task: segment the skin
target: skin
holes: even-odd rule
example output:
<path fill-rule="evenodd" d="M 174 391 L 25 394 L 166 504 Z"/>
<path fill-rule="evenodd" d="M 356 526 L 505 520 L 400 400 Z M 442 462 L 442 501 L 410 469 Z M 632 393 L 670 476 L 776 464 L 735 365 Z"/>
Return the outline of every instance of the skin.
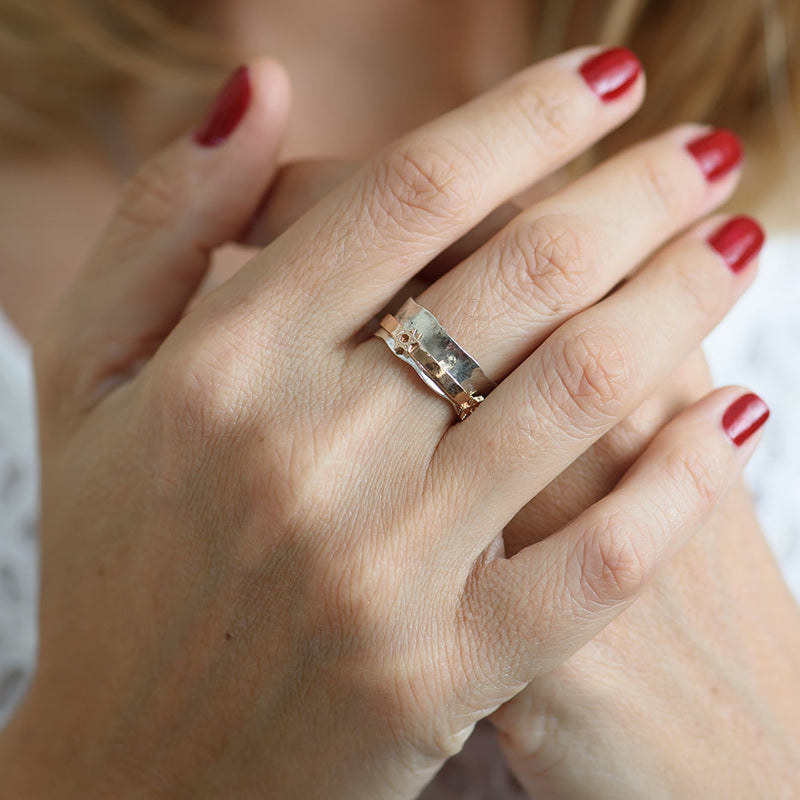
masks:
<path fill-rule="evenodd" d="M 495 717 L 510 740 L 504 740 L 505 748 L 510 751 L 512 764 L 516 763 L 518 772 L 525 783 L 526 770 L 530 773 L 537 775 L 542 772 L 540 761 L 535 758 L 531 759 L 529 743 L 526 734 L 530 727 L 530 716 L 524 717 L 521 727 L 519 721 L 520 714 L 516 712 L 508 712 L 509 708 L 519 708 L 524 705 L 518 700 L 515 705 L 505 707 L 503 711 Z M 475 339 L 474 345 L 471 341 L 468 348 L 477 353 L 479 348 L 485 346 L 487 349 L 486 353 L 481 353 L 480 359 L 482 363 L 491 364 L 492 371 L 499 375 L 503 374 L 514 364 L 519 360 L 519 356 L 515 357 L 514 353 L 500 348 L 498 357 L 494 359 L 491 350 L 492 346 L 499 347 L 499 345 L 493 345 L 494 340 L 491 335 L 485 340 L 479 340 L 473 332 Z M 452 293 L 457 292 L 464 283 L 463 273 L 469 274 L 469 262 L 464 267 L 459 280 L 445 281 L 434 288 L 433 293 L 428 295 L 424 302 L 434 308 L 437 302 L 442 303 L 442 308 L 446 310 L 448 303 L 454 308 L 459 303 L 470 301 L 458 296 L 453 297 Z M 720 188 L 718 196 L 704 198 L 707 205 L 701 206 L 698 200 L 698 206 L 689 208 L 688 206 L 682 209 L 669 209 L 676 214 L 671 219 L 676 229 L 683 227 L 681 220 L 688 221 L 709 208 L 713 204 L 720 201 L 723 195 L 732 188 L 732 184 L 724 191 Z M 605 461 L 599 458 L 598 463 L 606 469 L 605 473 L 600 469 L 599 474 L 605 475 L 604 481 L 608 481 L 608 475 L 614 474 L 619 475 L 638 446 L 639 450 L 650 435 L 642 435 L 637 441 L 636 447 L 629 447 L 618 459 L 609 458 Z M 571 748 L 568 752 L 580 755 L 581 747 L 580 731 L 586 727 L 580 720 L 580 715 L 575 713 L 576 708 L 585 706 L 585 703 L 573 704 L 572 713 L 572 719 L 577 720 L 573 726 L 575 730 L 571 731 L 569 727 L 564 726 L 569 734 L 566 738 Z M 538 537 L 542 535 L 541 530 L 537 532 L 529 529 L 530 523 L 525 521 L 524 515 L 518 519 L 514 535 L 516 540 L 527 537 Z M 654 413 L 652 419 L 648 419 L 648 424 L 654 429 L 660 426 L 660 419 L 665 418 L 675 411 L 675 407 L 666 402 L 667 411 L 661 411 L 661 416 Z M 586 505 L 596 498 L 588 491 L 580 495 L 580 498 L 573 498 L 575 505 L 571 506 L 572 516 L 578 510 L 581 505 Z M 775 584 L 775 578 L 764 565 L 763 553 L 762 558 L 754 563 L 759 564 L 759 569 L 753 571 L 763 576 L 767 576 L 771 582 Z M 580 770 L 575 768 L 582 763 L 576 755 L 571 762 L 565 759 L 566 764 L 572 763 L 572 767 L 566 771 L 567 776 L 580 774 Z M 515 739 L 519 741 L 524 741 L 527 749 L 528 758 L 520 759 L 518 751 L 515 758 L 515 752 L 519 750 L 521 746 L 513 744 Z M 787 609 L 786 598 L 779 592 L 773 592 L 773 599 L 779 607 Z M 545 772 L 545 777 L 552 777 L 552 785 L 558 786 L 558 771 L 550 767 Z M 593 302 L 592 298 L 585 295 L 575 301 L 578 307 L 584 307 L 589 303 Z M 469 341 L 471 331 L 465 330 L 457 333 L 457 338 L 465 342 Z M 644 240 L 638 243 L 639 248 L 651 249 L 655 244 L 654 240 Z M 565 695 L 562 688 L 561 693 L 553 690 L 552 683 L 548 694 L 551 699 Z M 598 661 L 589 659 L 587 663 L 586 672 L 590 672 L 592 667 L 596 670 Z M 402 393 L 409 391 L 413 392 L 418 391 L 418 387 L 412 385 L 409 380 L 407 390 L 404 382 Z M 643 687 L 641 697 L 645 698 L 653 692 L 650 687 Z M 541 323 L 539 336 L 542 336 L 542 332 L 547 330 L 548 321 L 544 319 Z M 459 321 L 454 317 L 453 321 L 448 321 L 448 327 L 455 328 Z M 524 347 L 530 347 L 530 342 L 535 341 L 535 334 L 533 338 L 528 333 L 528 339 Z M 779 618 L 783 621 L 794 621 L 788 613 Z M 693 698 L 689 695 L 682 698 L 689 707 Z M 756 684 L 756 688 L 765 689 L 766 680 Z M 479 281 L 473 290 L 480 296 L 480 291 Z M 530 689 L 525 694 L 535 697 L 536 693 Z M 562 713 L 559 718 L 570 719 L 568 714 Z M 430 404 L 430 398 L 426 398 L 419 402 Z M 555 739 L 556 746 L 560 746 L 562 739 Z M 776 715 L 781 716 L 780 709 L 773 709 Z M 445 313 L 438 311 L 440 318 L 444 319 Z M 643 655 L 647 656 L 647 648 L 642 648 Z M 534 713 L 534 719 L 541 719 L 541 712 L 538 716 Z M 615 670 L 609 670 L 610 675 L 617 674 Z M 614 172 L 621 173 L 622 169 L 618 167 Z M 683 218 L 679 217 L 678 210 L 684 214 Z M 499 336 L 496 341 L 500 342 L 504 337 Z M 567 796 L 565 788 L 564 793 L 557 796 Z M 31 701 L 30 707 L 35 706 L 35 702 Z M 610 280 L 614 277 L 609 275 L 606 279 Z M 436 291 L 440 292 L 438 301 Z M 539 756 L 539 751 L 537 750 L 534 755 Z M 520 345 L 520 353 L 523 349 L 523 345 Z M 558 503 L 552 504 L 558 509 Z M 560 672 L 550 674 L 558 676 Z M 545 756 L 543 760 L 547 761 L 549 757 Z M 587 773 L 591 774 L 591 769 L 587 769 Z M 430 410 L 432 414 L 440 413 Z M 790 718 L 789 714 L 785 714 L 786 718 Z M 593 474 L 590 469 L 587 474 Z M 748 520 L 748 526 L 753 524 Z M 622 642 L 628 642 L 623 637 Z M 795 648 L 791 653 L 797 653 Z M 559 689 L 561 684 L 555 684 Z M 619 752 L 625 752 L 621 747 Z M 756 547 L 756 551 L 763 552 Z M 618 647 L 618 651 L 622 651 L 622 648 Z M 570 694 L 566 692 L 567 699 Z M 497 413 L 509 413 L 500 411 Z M 657 611 L 653 615 L 657 617 Z M 464 448 L 468 452 L 469 448 Z M 574 482 L 569 484 L 573 486 Z M 755 698 L 758 699 L 758 693 Z M 541 682 L 543 686 L 545 682 Z"/>
<path fill-rule="evenodd" d="M 499 728 L 502 748 L 514 773 L 532 797 L 592 797 L 647 796 L 681 797 L 707 790 L 757 793 L 772 782 L 775 796 L 791 796 L 799 736 L 800 703 L 793 679 L 800 661 L 800 627 L 795 603 L 784 585 L 756 519 L 745 487 L 737 482 L 699 534 L 661 572 L 637 603 L 565 664 L 529 686 L 490 718 Z M 697 351 L 670 375 L 665 385 L 597 443 L 525 507 L 503 533 L 507 553 L 556 532 L 577 511 L 588 507 L 610 491 L 665 423 L 712 388 L 703 356 Z M 255 243 L 265 244 L 354 169 L 348 164 L 321 162 L 284 168 L 248 236 Z M 493 751 L 490 731 L 484 730 L 424 793 L 425 800 L 451 797 L 453 781 L 493 797 L 502 797 L 497 784 L 499 753 Z M 509 222 L 521 209 L 508 205 L 423 272 L 418 288 L 428 285 Z M 644 738 L 640 715 L 647 714 L 652 738 Z M 687 729 L 706 733 L 687 747 Z M 665 774 L 664 757 L 673 758 Z"/>

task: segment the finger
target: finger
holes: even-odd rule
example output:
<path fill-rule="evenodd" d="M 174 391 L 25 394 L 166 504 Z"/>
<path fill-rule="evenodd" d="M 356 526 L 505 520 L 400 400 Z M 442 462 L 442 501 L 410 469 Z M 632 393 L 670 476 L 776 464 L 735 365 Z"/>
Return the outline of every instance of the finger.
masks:
<path fill-rule="evenodd" d="M 337 161 L 309 160 L 285 164 L 278 171 L 254 217 L 240 236 L 239 244 L 256 247 L 266 247 L 288 229 L 336 187 L 356 172 L 360 165 L 350 161 Z M 428 284 L 439 278 L 454 266 L 469 256 L 519 214 L 521 208 L 514 203 L 504 203 L 481 220 L 476 226 L 438 256 L 419 273 L 418 277 Z"/>
<path fill-rule="evenodd" d="M 721 319 L 756 276 L 756 256 L 763 243 L 763 234 L 757 223 L 744 216 L 732 219 L 707 221 L 662 250 L 646 267 L 612 295 L 567 321 L 487 398 L 477 413 L 464 422 L 449 429 L 439 447 L 435 468 L 446 474 L 469 475 L 462 497 L 466 515 L 480 506 L 482 518 L 494 513 L 500 527 L 579 455 L 648 397 Z M 482 469 L 476 473 L 473 466 L 476 453 L 480 453 Z"/>
<path fill-rule="evenodd" d="M 499 382 L 568 317 L 598 301 L 651 253 L 684 228 L 730 198 L 738 178 L 742 151 L 737 139 L 725 130 L 710 133 L 695 126 L 684 126 L 622 153 L 551 197 L 527 210 L 471 257 L 432 286 L 417 300 L 438 318 L 447 332 L 478 361 L 490 377 Z M 711 140 L 728 156 L 726 172 L 709 180 L 691 153 Z"/>
<path fill-rule="evenodd" d="M 280 167 L 252 219 L 238 239 L 241 244 L 257 247 L 265 247 L 288 229 L 335 188 L 356 172 L 361 165 L 354 161 L 317 159 L 292 162 Z"/>
<path fill-rule="evenodd" d="M 624 474 L 641 455 L 660 429 L 681 412 L 710 392 L 713 386 L 710 374 L 701 350 L 697 349 L 670 374 L 659 389 L 599 440 L 566 470 L 545 487 L 516 515 L 502 533 L 506 555 L 511 556 L 523 548 L 552 534 L 611 491 Z"/>
<path fill-rule="evenodd" d="M 770 413 L 762 400 L 740 388 L 730 387 L 716 391 L 685 411 L 663 429 L 615 489 L 555 535 L 518 553 L 511 559 L 500 558 L 488 564 L 474 582 L 484 616 L 478 623 L 486 627 L 491 619 L 495 627 L 493 651 L 489 657 L 491 668 L 510 672 L 522 684 L 556 666 L 593 637 L 639 595 L 654 575 L 701 526 L 737 477 L 760 439 L 758 432 Z"/>
<path fill-rule="evenodd" d="M 470 256 L 505 227 L 520 213 L 521 207 L 514 202 L 507 202 L 498 207 L 466 234 L 435 258 L 419 273 L 419 277 L 430 283 L 440 278 Z"/>
<path fill-rule="evenodd" d="M 288 113 L 288 81 L 282 68 L 274 61 L 260 60 L 237 70 L 221 92 L 205 125 L 155 156 L 136 174 L 107 230 L 85 270 L 72 287 L 41 341 L 39 361 L 53 367 L 54 380 L 78 395 L 77 403 L 84 404 L 151 354 L 176 323 L 207 270 L 213 249 L 234 238 L 252 215 L 270 179 Z"/>
<path fill-rule="evenodd" d="M 542 63 L 515 76 L 492 91 L 393 143 L 317 206 L 237 276 L 236 298 L 249 297 L 254 305 L 264 296 L 284 295 L 288 306 L 304 308 L 309 317 L 324 321 L 328 337 L 347 338 L 361 328 L 413 275 L 503 202 L 563 164 L 629 117 L 640 104 L 645 89 L 637 60 L 625 50 L 597 56 L 597 50 L 581 49 Z M 605 64 L 607 77 L 619 91 L 610 91 L 586 66 L 599 60 Z M 290 287 L 283 280 L 287 264 L 297 278 Z"/>

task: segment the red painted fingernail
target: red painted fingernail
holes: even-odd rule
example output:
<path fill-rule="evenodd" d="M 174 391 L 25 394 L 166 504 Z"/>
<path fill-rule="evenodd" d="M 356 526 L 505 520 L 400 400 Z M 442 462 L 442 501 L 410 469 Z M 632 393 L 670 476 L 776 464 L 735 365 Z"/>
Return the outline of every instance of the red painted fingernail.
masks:
<path fill-rule="evenodd" d="M 207 118 L 194 134 L 195 141 L 200 145 L 206 147 L 214 147 L 223 143 L 231 134 L 242 120 L 250 104 L 252 96 L 252 89 L 250 71 L 247 66 L 241 66 L 233 73 L 218 94 L 210 111 Z"/>
<path fill-rule="evenodd" d="M 630 51 L 624 48 L 612 48 L 596 55 L 587 60 L 580 68 L 580 73 L 591 88 L 604 102 L 609 102 L 623 95 L 635 82 L 641 71 L 641 65 L 637 57 Z"/>
<path fill-rule="evenodd" d="M 769 417 L 770 413 L 769 408 L 763 400 L 752 392 L 739 398 L 731 404 L 725 412 L 722 419 L 722 425 L 725 432 L 735 445 L 741 446 L 757 431 L 762 427 Z"/>
<path fill-rule="evenodd" d="M 719 253 L 733 272 L 737 273 L 745 267 L 761 250 L 766 236 L 759 224 L 752 218 L 745 216 L 739 216 L 730 220 L 709 237 L 708 241 L 712 248 Z"/>
<path fill-rule="evenodd" d="M 741 163 L 743 156 L 743 149 L 740 139 L 731 131 L 723 129 L 717 129 L 692 141 L 687 145 L 687 149 L 695 159 L 704 175 L 708 181 L 714 181 L 721 178 L 729 173 Z"/>

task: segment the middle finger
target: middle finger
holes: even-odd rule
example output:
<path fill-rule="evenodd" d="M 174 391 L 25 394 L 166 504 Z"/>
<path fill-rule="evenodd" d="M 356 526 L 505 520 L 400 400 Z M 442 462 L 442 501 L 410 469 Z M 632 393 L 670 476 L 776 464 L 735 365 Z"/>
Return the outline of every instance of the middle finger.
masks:
<path fill-rule="evenodd" d="M 599 300 L 654 250 L 695 220 L 727 200 L 738 181 L 741 148 L 734 134 L 685 125 L 620 154 L 564 189 L 522 213 L 488 243 L 426 290 L 417 300 L 438 318 L 447 332 L 469 352 L 495 381 L 502 379 L 569 317 Z"/>
<path fill-rule="evenodd" d="M 634 113 L 645 92 L 638 61 L 629 52 L 616 49 L 599 54 L 596 48 L 582 48 L 540 63 L 510 78 L 491 91 L 429 123 L 387 147 L 317 205 L 243 269 L 231 290 L 239 299 L 246 294 L 256 315 L 265 298 L 281 297 L 283 306 L 304 309 L 304 317 L 318 320 L 326 329 L 326 341 L 347 342 L 406 282 L 498 206 L 579 154 Z M 289 285 L 284 278 L 289 270 L 294 278 Z"/>

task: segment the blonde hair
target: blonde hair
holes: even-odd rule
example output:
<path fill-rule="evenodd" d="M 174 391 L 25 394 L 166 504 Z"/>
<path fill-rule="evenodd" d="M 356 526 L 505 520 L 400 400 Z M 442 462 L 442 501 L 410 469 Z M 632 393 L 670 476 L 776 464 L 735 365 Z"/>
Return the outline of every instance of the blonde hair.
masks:
<path fill-rule="evenodd" d="M 174 96 L 183 110 L 206 100 L 235 61 L 234 56 L 219 39 L 201 27 L 208 0 L 0 0 L 0 129 L 5 139 L 20 144 L 46 145 L 62 139 L 70 131 L 83 134 L 94 128 L 97 113 L 112 115 L 119 111 L 131 89 L 142 87 L 157 88 Z"/>
<path fill-rule="evenodd" d="M 775 142 L 784 142 L 786 154 L 795 147 L 800 76 L 800 46 L 800 4 L 795 0 L 738 0 L 724 4 L 716 0 L 542 0 L 533 7 L 534 58 L 544 57 L 572 46 L 591 42 L 627 44 L 642 58 L 648 76 L 649 90 L 645 109 L 604 145 L 607 151 L 686 119 L 734 127 L 752 145 L 776 153 Z M 0 0 L 0 129 L 7 141 L 46 143 L 55 130 L 63 141 L 64 131 L 96 128 L 96 113 L 113 114 L 129 89 L 148 85 L 173 94 L 183 115 L 207 100 L 225 72 L 234 65 L 235 57 L 203 24 L 212 3 L 203 0 Z"/>

